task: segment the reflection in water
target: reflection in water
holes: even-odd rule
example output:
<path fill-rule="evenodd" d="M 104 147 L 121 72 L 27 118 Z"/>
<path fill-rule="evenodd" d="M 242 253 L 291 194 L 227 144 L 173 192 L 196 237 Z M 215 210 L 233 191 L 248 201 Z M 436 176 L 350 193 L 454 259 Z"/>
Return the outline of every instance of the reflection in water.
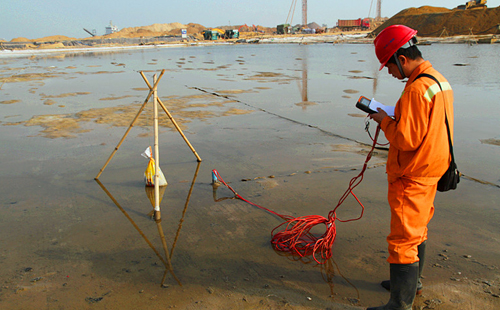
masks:
<path fill-rule="evenodd" d="M 145 191 L 148 198 L 151 203 L 151 204 L 154 209 L 155 203 L 155 192 L 154 187 L 150 186 L 145 186 Z M 167 186 L 160 186 L 159 189 L 159 203 L 161 204 Z M 148 212 L 148 217 L 153 218 L 154 214 L 154 210 L 152 210 L 149 214 Z"/>
<path fill-rule="evenodd" d="M 324 264 L 319 264 L 310 256 L 304 256 L 296 255 L 292 253 L 279 251 L 273 248 L 278 255 L 286 257 L 290 260 L 300 262 L 306 265 L 312 264 L 313 268 L 320 268 L 321 275 L 324 281 L 329 285 L 330 289 L 330 297 L 336 296 L 335 295 L 334 289 L 335 283 L 334 284 L 335 270 L 336 269 L 338 274 L 351 286 L 353 287 L 356 292 L 357 297 L 356 300 L 351 300 L 351 302 L 355 304 L 359 302 L 360 298 L 360 293 L 356 286 L 345 277 L 340 270 L 338 265 L 331 256 Z"/>
<path fill-rule="evenodd" d="M 215 202 L 218 202 L 229 199 L 238 199 L 238 197 L 236 195 L 232 196 L 217 198 L 217 189 L 222 185 L 220 182 L 214 181 L 212 182 L 213 190 L 213 198 Z"/>
<path fill-rule="evenodd" d="M 355 304 L 359 302 L 360 298 L 359 290 L 340 272 L 340 269 L 331 256 L 320 264 L 314 257 L 314 252 L 310 251 L 305 253 L 296 251 L 294 252 L 278 250 L 277 248 L 273 246 L 273 250 L 280 256 L 284 256 L 293 261 L 299 261 L 305 264 L 313 264 L 313 267 L 320 269 L 322 277 L 329 286 L 331 294 L 329 296 L 334 297 L 334 288 L 335 266 L 340 276 L 356 290 L 357 298 L 351 300 L 351 303 Z M 240 199 L 253 205 L 285 219 L 288 219 L 265 208 L 259 206 L 242 198 L 228 185 L 223 181 L 215 170 L 213 170 L 212 173 L 213 198 L 216 203 L 228 199 Z M 234 194 L 234 196 L 230 196 L 219 198 L 217 198 L 217 190 L 221 184 L 226 185 Z M 312 233 L 308 232 L 313 238 Z"/>
<path fill-rule="evenodd" d="M 167 254 L 167 261 L 162 256 L 146 236 L 131 217 L 128 214 L 118 202 L 106 188 L 99 180 L 100 179 L 95 179 L 95 180 L 103 190 L 110 198 L 125 216 L 139 233 L 150 247 L 155 253 L 160 260 L 161 260 L 165 267 L 165 272 L 162 281 L 161 285 L 163 286 L 167 271 L 170 271 L 172 275 L 178 283 L 180 285 L 182 285 L 174 273 L 170 262 L 170 258 Z M 165 238 L 162 231 L 161 224 L 161 220 L 156 222 L 158 227 L 158 231 L 160 232 L 160 238 L 161 236 L 163 246 L 166 246 L 166 241 L 164 244 L 163 241 Z M 167 249 L 164 247 L 165 253 L 167 253 Z"/>
<path fill-rule="evenodd" d="M 379 70 L 375 68 L 375 71 L 373 75 L 374 76 L 373 81 L 373 86 L 372 93 L 373 99 L 375 96 L 377 91 L 378 85 L 378 76 L 380 71 Z"/>
<path fill-rule="evenodd" d="M 303 110 L 306 110 L 308 106 L 317 104 L 308 100 L 308 57 L 307 53 L 309 47 L 305 46 L 301 49 L 302 55 L 301 59 L 302 71 L 301 69 L 302 75 L 302 84 L 301 86 L 299 81 L 297 81 L 299 89 L 301 93 L 301 98 L 302 102 L 296 103 L 297 106 L 301 106 Z"/>
<path fill-rule="evenodd" d="M 197 166 L 191 184 L 186 200 L 182 214 L 170 253 L 169 254 L 168 247 L 161 223 L 161 219 L 155 221 L 162 244 L 165 256 L 165 259 L 138 226 L 135 222 L 106 188 L 97 178 L 95 180 L 103 190 L 130 222 L 165 266 L 165 270 L 160 285 L 163 286 L 168 272 L 170 272 L 172 276 L 180 286 L 183 286 L 175 274 L 172 267 L 171 261 L 176 244 L 179 237 L 182 226 L 192 192 L 199 170 L 201 162 L 197 162 Z M 145 187 L 146 194 L 152 205 L 154 207 L 155 200 L 154 195 L 154 187 Z M 167 186 L 160 187 L 160 203 L 164 195 Z M 150 216 L 153 214 L 154 210 L 148 215 Z"/>
<path fill-rule="evenodd" d="M 170 257 L 174 256 L 173 255 L 174 250 L 178 240 L 184 219 L 192 192 L 198 173 L 200 168 L 201 162 L 199 161 L 198 160 L 196 169 L 193 178 L 188 195 L 187 195 L 185 204 L 180 221 L 179 222 L 178 228 L 172 247 L 170 254 Z"/>
<path fill-rule="evenodd" d="M 324 280 L 329 284 L 331 292 L 331 295 L 334 295 L 334 292 L 333 287 L 334 289 L 333 279 L 335 274 L 334 269 L 334 265 L 335 266 L 339 275 L 350 285 L 355 289 L 357 296 L 356 301 L 351 300 L 351 302 L 358 303 L 360 299 L 360 294 L 358 289 L 342 274 L 338 265 L 333 259 L 334 258 L 331 258 L 324 263 L 326 264 L 321 264 L 317 265 L 320 269 L 321 267 L 321 273 Z"/>
<path fill-rule="evenodd" d="M 162 288 L 164 286 L 164 282 L 168 271 L 171 271 L 172 276 L 173 276 L 180 286 L 182 286 L 182 285 L 173 272 L 173 268 L 171 264 L 171 257 L 168 252 L 168 245 L 167 245 L 165 237 L 161 223 L 161 218 L 157 218 L 159 219 L 155 219 L 155 221 L 157 225 L 157 227 L 164 251 L 165 256 L 167 261 L 167 265 L 164 274 L 162 278 L 161 284 Z"/>

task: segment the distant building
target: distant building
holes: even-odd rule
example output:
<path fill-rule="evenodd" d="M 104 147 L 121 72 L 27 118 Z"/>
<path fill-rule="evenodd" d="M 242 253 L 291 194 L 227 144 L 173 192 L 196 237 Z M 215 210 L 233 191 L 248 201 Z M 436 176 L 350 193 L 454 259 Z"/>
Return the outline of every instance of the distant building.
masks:
<path fill-rule="evenodd" d="M 106 29 L 105 34 L 108 35 L 113 33 L 118 32 L 118 28 L 116 26 L 112 24 L 112 21 L 110 21 L 110 25 L 105 28 Z"/>

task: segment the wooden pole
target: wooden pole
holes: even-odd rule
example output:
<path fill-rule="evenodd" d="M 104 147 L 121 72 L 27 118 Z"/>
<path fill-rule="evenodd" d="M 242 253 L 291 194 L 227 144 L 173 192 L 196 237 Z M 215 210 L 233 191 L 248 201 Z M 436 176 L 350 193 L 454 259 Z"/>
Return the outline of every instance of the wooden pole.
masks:
<path fill-rule="evenodd" d="M 140 115 L 144 109 L 150 98 L 153 94 L 153 89 L 156 89 L 157 85 L 159 82 L 165 70 L 163 70 L 160 75 L 153 87 L 152 88 L 148 81 L 148 85 L 150 86 L 150 91 L 148 95 L 143 104 L 136 115 L 126 131 L 124 135 L 115 148 L 104 165 L 100 170 L 95 179 L 96 180 L 98 179 L 106 167 L 114 156 L 134 125 Z M 148 80 L 145 77 L 141 71 L 141 74 L 146 81 Z"/>
<path fill-rule="evenodd" d="M 166 108 L 165 106 L 159 98 L 158 100 L 159 104 L 172 122 L 175 127 L 182 137 L 197 159 L 198 162 L 201 162 L 202 160 L 188 140 L 179 126 L 176 122 L 175 120 Z"/>
<path fill-rule="evenodd" d="M 154 125 L 154 150 L 155 164 L 154 187 L 155 197 L 154 216 L 157 221 L 161 219 L 160 207 L 159 183 L 159 176 L 160 164 L 158 138 L 158 104 L 157 89 L 156 85 L 153 89 L 153 103 Z M 157 78 L 156 73 L 153 77 L 154 84 L 156 84 L 156 80 Z"/>
<path fill-rule="evenodd" d="M 158 98 L 158 102 L 173 124 L 182 137 L 197 159 L 198 162 L 201 162 L 202 160 L 194 148 L 190 143 L 187 138 L 184 134 L 182 130 L 176 122 L 172 115 L 170 113 L 166 108 L 162 101 Z M 142 71 L 140 73 L 143 77 L 151 91 L 153 88 L 148 81 L 144 75 Z M 165 71 L 165 70 L 164 68 L 161 73 L 162 75 Z"/>
<path fill-rule="evenodd" d="M 98 180 L 100 176 L 106 167 L 114 156 L 129 133 L 131 129 L 144 109 L 150 97 L 150 95 L 149 94 L 147 98 L 141 107 L 133 120 L 129 126 L 121 140 L 120 140 L 118 144 L 112 152 L 108 159 L 95 178 L 95 180 Z"/>

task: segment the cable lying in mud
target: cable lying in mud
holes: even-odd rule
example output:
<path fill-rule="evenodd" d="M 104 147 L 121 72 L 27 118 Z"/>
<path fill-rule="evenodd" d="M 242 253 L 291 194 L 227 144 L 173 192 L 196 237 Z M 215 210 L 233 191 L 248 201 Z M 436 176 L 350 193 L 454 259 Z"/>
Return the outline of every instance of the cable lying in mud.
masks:
<path fill-rule="evenodd" d="M 254 203 L 242 197 L 229 185 L 224 181 L 216 170 L 212 170 L 212 177 L 214 185 L 219 182 L 223 184 L 234 193 L 235 197 L 252 205 L 281 218 L 284 222 L 273 229 L 271 243 L 273 247 L 276 251 L 284 252 L 299 257 L 311 256 L 318 264 L 325 264 L 332 256 L 332 247 L 336 237 L 336 221 L 343 222 L 349 222 L 358 220 L 362 218 L 365 208 L 353 191 L 362 181 L 369 161 L 372 156 L 380 130 L 378 126 L 373 141 L 371 149 L 366 158 L 362 170 L 356 177 L 352 178 L 347 189 L 341 197 L 334 209 L 330 211 L 327 217 L 315 215 L 296 217 L 280 214 L 269 209 Z M 362 208 L 360 214 L 357 218 L 341 219 L 337 216 L 336 211 L 351 194 Z M 311 232 L 311 229 L 320 224 L 325 225 L 325 232 L 320 236 Z"/>
<path fill-rule="evenodd" d="M 482 180 L 466 175 L 462 173 L 460 173 L 460 177 L 467 179 L 474 182 L 479 183 L 483 185 L 489 185 L 495 187 L 500 188 L 500 185 L 498 185 L 494 183 L 487 181 Z"/>
<path fill-rule="evenodd" d="M 187 88 L 193 89 L 215 96 L 238 102 L 251 108 L 289 121 L 300 125 L 309 127 L 314 128 L 327 135 L 343 139 L 350 141 L 355 142 L 362 145 L 371 147 L 371 145 L 354 139 L 343 136 L 327 131 L 316 126 L 304 123 L 269 111 L 249 104 L 240 100 L 230 97 L 226 95 L 220 94 L 216 92 L 193 86 L 186 85 Z M 495 187 L 500 188 L 500 185 L 490 182 L 478 179 L 461 173 L 461 177 L 463 177 L 469 180 L 483 185 L 487 185 Z M 388 147 L 375 147 L 375 149 L 384 150 L 388 151 Z"/>
<path fill-rule="evenodd" d="M 215 96 L 224 98 L 228 100 L 232 100 L 245 105 L 251 108 L 286 120 L 300 125 L 309 127 L 314 128 L 327 135 L 343 139 L 350 141 L 355 142 L 362 145 L 371 147 L 371 145 L 354 139 L 343 136 L 327 131 L 316 126 L 301 122 L 269 111 L 249 104 L 245 102 L 239 100 L 216 92 L 210 91 L 197 87 L 191 87 L 186 85 L 186 87 L 200 91 Z M 388 150 L 388 148 L 382 147 L 376 147 L 376 149 L 383 150 Z"/>

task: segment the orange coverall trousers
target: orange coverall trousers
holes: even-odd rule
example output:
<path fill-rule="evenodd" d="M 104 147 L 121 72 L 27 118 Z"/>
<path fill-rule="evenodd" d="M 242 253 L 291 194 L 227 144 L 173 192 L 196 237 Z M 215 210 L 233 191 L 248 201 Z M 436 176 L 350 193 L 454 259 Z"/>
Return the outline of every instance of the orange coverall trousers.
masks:
<path fill-rule="evenodd" d="M 436 194 L 437 184 L 431 185 L 422 185 L 410 179 L 404 178 L 397 178 L 395 182 L 389 183 L 388 194 L 388 200 L 391 210 L 391 231 L 387 239 L 388 243 L 389 255 L 388 262 L 392 264 L 411 264 L 419 261 L 417 247 L 427 239 L 427 225 L 433 216 L 434 212 L 434 201 Z"/>

